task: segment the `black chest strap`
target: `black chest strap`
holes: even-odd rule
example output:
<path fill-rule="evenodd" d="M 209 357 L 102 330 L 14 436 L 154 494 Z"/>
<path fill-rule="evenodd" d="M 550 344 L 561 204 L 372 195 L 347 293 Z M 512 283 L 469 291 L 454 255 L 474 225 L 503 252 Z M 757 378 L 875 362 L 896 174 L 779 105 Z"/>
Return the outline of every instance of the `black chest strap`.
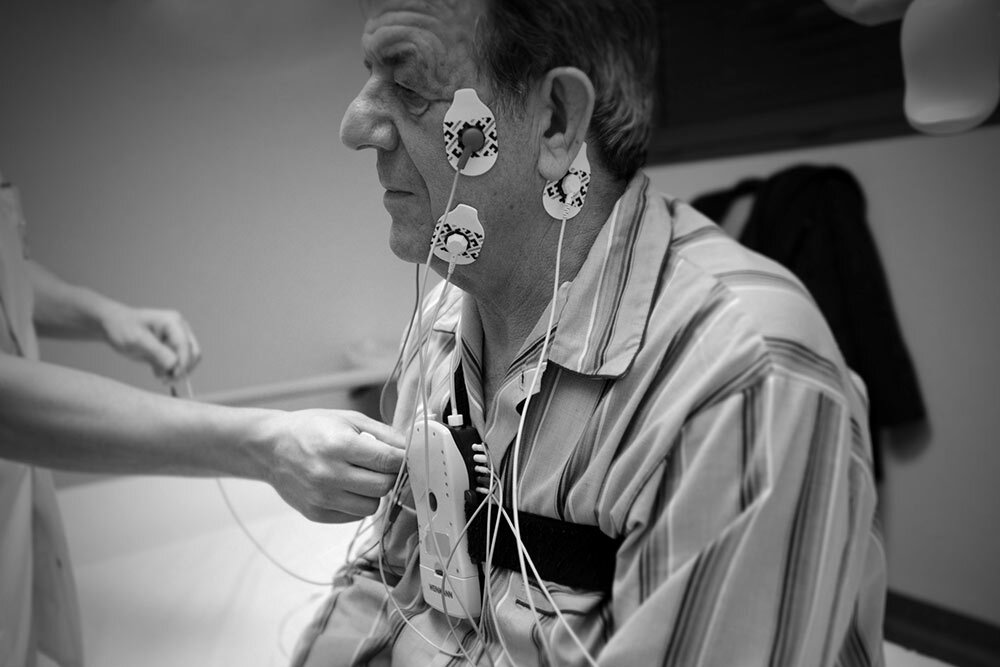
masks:
<path fill-rule="evenodd" d="M 616 557 L 621 541 L 605 534 L 597 526 L 580 524 L 541 515 L 518 511 L 521 541 L 535 566 L 541 579 L 576 588 L 610 593 L 614 581 Z M 484 502 L 486 496 L 470 490 L 465 499 L 466 519 L 475 515 L 468 531 L 469 554 L 476 562 L 485 563 L 487 555 L 487 546 L 493 542 L 492 564 L 519 572 L 518 542 L 510 526 L 500 513 L 497 505 L 492 502 L 489 513 Z M 474 467 L 472 445 L 483 442 L 475 427 L 449 428 L 466 464 L 471 490 L 477 487 Z M 456 409 L 468 418 L 468 403 L 461 363 L 455 373 Z M 513 522 L 513 509 L 507 505 L 506 512 Z"/>
<path fill-rule="evenodd" d="M 614 582 L 616 555 L 621 542 L 606 535 L 597 526 L 578 524 L 545 516 L 519 511 L 518 516 L 521 540 L 541 579 L 576 588 L 610 593 Z M 482 507 L 470 526 L 468 534 L 470 555 L 477 561 L 485 563 L 487 546 L 492 542 L 494 529 L 497 533 L 491 564 L 519 572 L 518 542 L 506 519 L 500 516 L 494 503 L 488 520 L 486 506 Z M 466 498 L 466 516 L 471 516 L 485 499 L 480 493 L 469 493 Z M 507 514 L 513 522 L 513 509 L 506 507 Z M 532 571 L 526 563 L 529 575 L 533 578 Z"/>

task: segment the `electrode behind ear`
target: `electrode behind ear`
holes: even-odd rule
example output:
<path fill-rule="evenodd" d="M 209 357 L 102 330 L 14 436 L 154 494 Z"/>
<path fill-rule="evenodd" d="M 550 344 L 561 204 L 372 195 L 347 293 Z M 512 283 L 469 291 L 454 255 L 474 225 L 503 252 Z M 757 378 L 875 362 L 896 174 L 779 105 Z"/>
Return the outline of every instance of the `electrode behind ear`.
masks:
<path fill-rule="evenodd" d="M 586 154 L 587 144 L 583 142 L 577 155 L 574 159 L 565 175 L 559 181 L 549 181 L 544 188 L 542 198 L 544 208 L 549 215 L 557 220 L 568 219 L 577 215 L 583 207 L 588 190 L 590 179 L 590 165 Z"/>
<path fill-rule="evenodd" d="M 459 204 L 451 212 L 444 215 L 438 221 L 431 241 L 433 254 L 440 259 L 450 264 L 465 265 L 473 263 L 481 253 L 484 237 L 484 230 L 478 218 L 478 213 L 476 209 L 465 204 Z"/>
<path fill-rule="evenodd" d="M 495 117 L 491 111 L 479 98 L 475 90 L 470 88 L 456 90 L 453 102 L 446 113 L 443 123 L 443 132 L 446 156 L 453 168 L 460 171 L 464 175 L 475 176 L 483 174 L 493 167 L 496 161 L 498 149 L 497 133 Z M 465 130 L 476 129 L 482 133 L 483 144 L 467 156 L 465 165 L 460 163 L 463 156 L 463 137 Z M 470 136 L 464 140 L 468 143 L 474 137 Z"/>

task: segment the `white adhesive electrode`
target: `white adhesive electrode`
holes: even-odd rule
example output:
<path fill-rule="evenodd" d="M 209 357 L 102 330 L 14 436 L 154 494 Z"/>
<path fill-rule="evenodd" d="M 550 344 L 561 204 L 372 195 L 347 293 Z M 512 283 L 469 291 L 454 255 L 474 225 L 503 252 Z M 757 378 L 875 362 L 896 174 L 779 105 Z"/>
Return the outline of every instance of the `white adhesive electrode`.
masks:
<path fill-rule="evenodd" d="M 459 255 L 467 250 L 469 245 L 468 239 L 464 235 L 457 233 L 452 233 L 447 239 L 445 243 L 445 248 L 447 252 L 453 255 Z"/>
<path fill-rule="evenodd" d="M 465 204 L 460 204 L 440 218 L 435 228 L 431 243 L 434 256 L 450 264 L 465 265 L 473 263 L 480 255 L 484 239 L 484 230 L 475 208 Z"/>
<path fill-rule="evenodd" d="M 557 220 L 574 218 L 582 209 L 588 192 L 590 180 L 590 165 L 587 155 L 587 143 L 583 142 L 577 155 L 574 159 L 565 175 L 559 181 L 549 181 L 543 190 L 542 199 L 543 205 L 548 215 Z"/>
<path fill-rule="evenodd" d="M 443 132 L 446 156 L 453 168 L 457 170 L 463 151 L 461 140 L 462 131 L 471 127 L 475 127 L 482 131 L 484 138 L 484 145 L 470 156 L 461 174 L 471 176 L 482 175 L 491 169 L 496 162 L 498 150 L 498 139 L 495 115 L 480 99 L 474 89 L 466 88 L 455 91 L 452 104 L 447 111 L 443 121 Z"/>

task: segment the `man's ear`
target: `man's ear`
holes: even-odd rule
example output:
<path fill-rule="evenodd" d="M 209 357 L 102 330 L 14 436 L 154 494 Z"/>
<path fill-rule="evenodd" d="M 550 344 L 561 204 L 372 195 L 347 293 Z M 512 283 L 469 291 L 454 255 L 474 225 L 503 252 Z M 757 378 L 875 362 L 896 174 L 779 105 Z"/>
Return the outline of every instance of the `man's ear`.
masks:
<path fill-rule="evenodd" d="M 576 67 L 560 67 L 548 71 L 539 87 L 540 120 L 541 124 L 539 137 L 540 147 L 538 162 L 538 171 L 548 181 L 558 180 L 565 175 L 586 138 L 593 112 L 595 95 L 593 86 L 588 76 Z"/>

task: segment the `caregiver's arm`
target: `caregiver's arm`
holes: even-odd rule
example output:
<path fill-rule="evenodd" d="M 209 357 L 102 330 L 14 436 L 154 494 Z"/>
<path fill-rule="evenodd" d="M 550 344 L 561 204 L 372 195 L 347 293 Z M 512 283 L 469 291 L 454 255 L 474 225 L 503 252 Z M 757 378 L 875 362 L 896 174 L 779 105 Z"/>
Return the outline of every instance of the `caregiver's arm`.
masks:
<path fill-rule="evenodd" d="M 201 351 L 192 329 L 180 313 L 168 309 L 136 308 L 125 305 L 89 288 L 66 282 L 35 261 L 28 260 L 28 274 L 34 295 L 33 319 L 40 335 L 52 337 L 101 340 L 123 355 L 149 364 L 158 377 L 178 378 L 187 375 L 199 363 Z"/>
<path fill-rule="evenodd" d="M 46 467 L 98 472 L 241 477 L 268 481 L 288 503 L 313 520 L 326 522 L 351 521 L 376 511 L 379 498 L 389 490 L 403 459 L 400 436 L 385 425 L 355 412 L 316 410 L 293 412 L 219 406 L 175 399 L 137 389 L 106 378 L 50 364 L 0 355 L 0 457 Z"/>

